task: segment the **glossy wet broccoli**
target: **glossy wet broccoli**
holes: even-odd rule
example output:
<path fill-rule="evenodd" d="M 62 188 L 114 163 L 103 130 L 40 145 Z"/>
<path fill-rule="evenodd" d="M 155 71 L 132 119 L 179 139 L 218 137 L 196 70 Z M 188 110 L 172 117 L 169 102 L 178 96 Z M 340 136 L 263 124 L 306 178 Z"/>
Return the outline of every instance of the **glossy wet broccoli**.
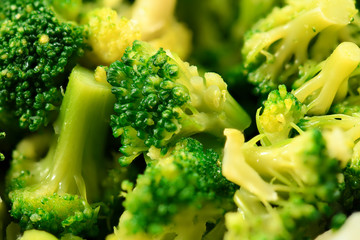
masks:
<path fill-rule="evenodd" d="M 231 127 L 243 130 L 250 125 L 250 118 L 238 103 L 232 98 L 227 89 L 227 85 L 217 73 L 207 73 L 203 76 L 199 75 L 196 67 L 191 66 L 169 51 L 155 49 L 145 42 L 134 41 L 133 45 L 126 50 L 121 61 L 117 61 L 111 64 L 107 71 L 107 80 L 112 86 L 112 91 L 117 100 L 111 120 L 111 124 L 114 136 L 122 138 L 122 146 L 120 150 L 125 156 L 119 160 L 124 164 L 128 164 L 136 156 L 152 147 L 161 149 L 165 154 L 167 150 L 167 145 L 183 137 L 187 137 L 199 133 L 207 133 L 223 138 L 222 132 L 225 127 Z"/>
<path fill-rule="evenodd" d="M 177 142 L 164 157 L 158 152 L 149 152 L 148 166 L 143 174 L 139 175 L 134 189 L 126 194 L 124 203 L 125 211 L 121 217 L 118 229 L 114 232 L 118 239 L 160 239 L 166 236 L 170 239 L 201 239 L 212 230 L 219 231 L 213 226 L 221 225 L 224 213 L 234 207 L 232 199 L 236 186 L 224 178 L 221 174 L 221 158 L 213 149 L 205 149 L 199 141 L 191 138 L 185 138 Z"/>
<path fill-rule="evenodd" d="M 75 67 L 71 74 L 70 78 L 61 107 L 59 116 L 55 123 L 53 132 L 41 132 L 28 136 L 19 143 L 13 154 L 10 169 L 7 175 L 7 191 L 11 206 L 10 215 L 19 222 L 22 230 L 35 229 L 44 230 L 59 236 L 69 233 L 76 235 L 91 237 L 98 234 L 97 222 L 99 207 L 95 202 L 100 201 L 101 197 L 100 180 L 106 172 L 105 163 L 105 154 L 106 138 L 109 128 L 109 119 L 114 100 L 110 86 L 105 82 L 97 82 L 92 71 L 79 67 Z"/>
<path fill-rule="evenodd" d="M 10 0 L 3 0 L 0 9 L 0 114 L 9 114 L 17 119 L 20 127 L 34 131 L 53 121 L 58 112 L 62 99 L 62 87 L 66 86 L 68 73 L 75 64 L 74 60 L 83 54 L 86 35 L 83 27 L 77 26 L 73 23 L 63 21 L 59 19 L 46 0 Z"/>

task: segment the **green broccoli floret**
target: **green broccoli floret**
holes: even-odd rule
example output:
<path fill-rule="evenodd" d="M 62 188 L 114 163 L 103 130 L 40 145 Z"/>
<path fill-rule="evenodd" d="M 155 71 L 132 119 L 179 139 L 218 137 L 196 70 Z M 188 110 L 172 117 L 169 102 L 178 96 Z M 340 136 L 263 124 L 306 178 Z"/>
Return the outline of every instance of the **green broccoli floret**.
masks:
<path fill-rule="evenodd" d="M 161 148 L 165 154 L 167 144 L 173 143 L 183 137 L 187 137 L 199 133 L 208 133 L 216 136 L 223 137 L 222 132 L 225 127 L 231 127 L 243 130 L 250 125 L 250 118 L 242 108 L 232 97 L 227 90 L 227 86 L 221 77 L 214 73 L 205 73 L 204 77 L 199 76 L 196 67 L 184 62 L 171 52 L 162 49 L 156 50 L 145 42 L 134 41 L 133 46 L 127 49 L 121 61 L 116 61 L 109 66 L 107 73 L 107 80 L 112 86 L 112 90 L 117 100 L 114 109 L 115 114 L 110 118 L 114 136 L 122 138 L 122 146 L 119 150 L 125 155 L 120 160 L 122 164 L 126 165 L 142 152 L 147 151 L 150 147 Z"/>
<path fill-rule="evenodd" d="M 342 156 L 336 159 L 333 147 L 351 149 L 346 143 L 347 136 L 341 131 L 325 131 L 313 130 L 302 133 L 301 135 L 271 146 L 257 146 L 256 142 L 260 139 L 261 135 L 245 143 L 243 134 L 239 131 L 232 129 L 226 129 L 225 133 L 227 140 L 225 145 L 222 171 L 224 176 L 241 187 L 234 197 L 235 202 L 239 208 L 238 212 L 226 214 L 226 225 L 228 229 L 225 239 L 229 240 L 236 239 L 305 239 L 313 237 L 322 232 L 324 227 L 337 212 L 333 206 L 340 196 L 340 191 L 337 177 L 349 160 L 349 156 Z"/>
<path fill-rule="evenodd" d="M 321 38 L 322 32 L 328 29 L 332 31 L 339 31 L 349 23 L 357 11 L 352 0 L 337 0 L 333 1 L 323 0 L 306 0 L 302 1 L 288 1 L 287 5 L 281 8 L 275 7 L 271 13 L 265 18 L 256 23 L 252 29 L 246 34 L 242 51 L 244 59 L 244 65 L 248 72 L 248 80 L 256 86 L 256 91 L 261 94 L 266 94 L 272 90 L 277 88 L 278 84 L 286 84 L 289 88 L 294 80 L 298 78 L 299 67 L 312 58 L 318 62 L 324 60 L 339 42 L 337 41 L 338 36 L 326 35 L 327 37 L 321 41 L 316 39 Z M 311 56 L 312 48 L 316 48 L 316 56 Z M 325 49 L 319 49 L 318 44 Z"/>
<path fill-rule="evenodd" d="M 60 21 L 45 0 L 3 0 L 0 6 L 0 113 L 7 112 L 18 119 L 20 127 L 34 131 L 54 120 L 62 100 L 62 87 L 66 87 L 67 79 L 67 71 L 72 69 L 76 57 L 82 55 L 85 45 L 86 32 L 83 27 L 77 26 L 72 23 Z"/>
<path fill-rule="evenodd" d="M 309 117 L 307 116 L 300 120 L 297 125 L 301 130 L 306 131 L 312 129 L 330 129 L 339 128 L 346 132 L 349 138 L 353 142 L 357 141 L 360 137 L 360 114 L 358 113 L 350 115 L 340 114 L 331 114 L 319 116 L 315 116 Z"/>
<path fill-rule="evenodd" d="M 4 201 L 3 201 L 0 196 L 0 240 L 5 239 L 5 230 L 9 220 L 8 212 L 7 211 L 7 207 Z"/>
<path fill-rule="evenodd" d="M 117 239 L 161 239 L 166 236 L 166 239 L 201 239 L 205 235 L 211 232 L 211 228 L 217 225 L 221 220 L 226 211 L 232 210 L 234 206 L 232 198 L 237 186 L 229 182 L 221 174 L 221 164 L 218 153 L 211 149 L 204 149 L 200 142 L 191 138 L 186 138 L 178 141 L 174 147 L 164 156 L 156 152 L 149 152 L 150 159 L 144 174 L 139 175 L 135 188 L 127 194 L 124 204 L 125 212 L 121 217 L 119 225 L 115 232 Z M 217 226 L 216 232 L 222 227 Z"/>
<path fill-rule="evenodd" d="M 343 114 L 350 115 L 358 113 L 360 113 L 360 95 L 352 95 L 346 98 L 342 101 L 331 106 L 329 112 L 336 114 Z"/>
<path fill-rule="evenodd" d="M 23 230 L 34 228 L 47 231 L 58 236 L 68 233 L 76 235 L 89 236 L 96 235 L 97 229 L 96 223 L 99 207 L 92 204 L 100 199 L 101 193 L 99 183 L 106 170 L 104 165 L 105 157 L 104 151 L 106 143 L 105 139 L 110 129 L 109 124 L 111 111 L 115 100 L 111 92 L 111 87 L 108 83 L 96 81 L 93 72 L 77 66 L 71 73 L 58 118 L 54 124 L 54 133 L 41 132 L 30 136 L 21 141 L 14 153 L 7 179 L 7 190 L 11 205 L 10 215 L 19 221 Z"/>

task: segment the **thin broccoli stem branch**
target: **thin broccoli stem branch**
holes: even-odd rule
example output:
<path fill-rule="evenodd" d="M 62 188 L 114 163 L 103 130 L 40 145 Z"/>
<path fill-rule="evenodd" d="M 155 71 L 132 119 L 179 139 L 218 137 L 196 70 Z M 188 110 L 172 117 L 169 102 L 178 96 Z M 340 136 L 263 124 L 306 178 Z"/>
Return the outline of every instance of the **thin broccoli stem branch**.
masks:
<path fill-rule="evenodd" d="M 294 91 L 294 95 L 298 98 L 300 102 L 305 103 L 308 97 L 315 93 L 316 97 L 307 105 L 309 114 L 313 114 L 317 115 L 326 114 L 330 107 L 340 87 L 345 80 L 346 82 L 353 71 L 354 71 L 360 62 L 360 48 L 356 44 L 349 42 L 344 42 L 339 45 L 325 62 L 322 71 L 316 76 Z"/>

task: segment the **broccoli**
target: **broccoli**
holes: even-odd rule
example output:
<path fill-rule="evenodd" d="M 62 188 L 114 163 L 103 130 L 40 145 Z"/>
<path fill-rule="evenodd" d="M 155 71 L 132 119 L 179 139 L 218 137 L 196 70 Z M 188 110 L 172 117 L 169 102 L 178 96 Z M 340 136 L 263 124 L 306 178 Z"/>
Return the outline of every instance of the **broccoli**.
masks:
<path fill-rule="evenodd" d="M 231 96 L 227 90 L 227 86 L 220 76 L 214 73 L 205 73 L 204 77 L 199 76 L 196 66 L 191 66 L 172 53 L 162 49 L 156 50 L 145 42 L 135 41 L 132 47 L 126 50 L 121 61 L 117 61 L 111 64 L 107 71 L 107 80 L 112 86 L 112 91 L 116 97 L 117 101 L 114 108 L 114 113 L 111 117 L 111 124 L 115 138 L 121 136 L 122 144 L 120 151 L 125 155 L 120 160 L 123 165 L 130 163 L 139 153 L 147 151 L 151 147 L 160 148 L 166 153 L 166 146 L 181 138 L 204 132 L 221 137 L 224 128 L 231 127 L 243 130 L 250 125 L 250 118 L 242 108 Z"/>
<path fill-rule="evenodd" d="M 11 205 L 10 215 L 18 220 L 23 230 L 34 229 L 45 230 L 58 236 L 68 233 L 85 236 L 93 236 L 97 234 L 97 216 L 100 208 L 94 203 L 100 199 L 101 194 L 99 182 L 106 170 L 103 163 L 105 159 L 104 148 L 106 144 L 105 138 L 108 132 L 110 114 L 115 100 L 111 92 L 111 88 L 105 80 L 96 80 L 92 71 L 76 66 L 69 77 L 69 81 L 61 107 L 59 116 L 54 125 L 54 132 L 41 132 L 27 137 L 19 143 L 17 148 L 14 152 L 7 178 L 7 190 Z"/>
<path fill-rule="evenodd" d="M 119 60 L 123 54 L 125 50 L 133 41 L 141 38 L 141 35 L 139 27 L 135 22 L 124 17 L 120 17 L 116 11 L 110 8 L 98 8 L 90 11 L 83 16 L 81 20 L 81 23 L 88 26 L 88 31 L 89 31 L 87 43 L 92 47 L 90 51 L 85 51 L 85 58 L 92 63 L 87 62 L 88 65 L 109 65 L 116 60 Z"/>
<path fill-rule="evenodd" d="M 260 135 L 264 133 L 265 137 L 261 139 L 262 145 L 269 145 L 277 143 L 275 142 L 280 142 L 288 138 L 292 129 L 295 127 L 296 129 L 296 124 L 305 116 L 306 112 L 306 106 L 299 101 L 293 94 L 288 92 L 285 85 L 279 85 L 278 90 L 274 90 L 270 92 L 267 99 L 263 104 L 263 108 L 259 108 L 256 115 L 256 121 Z"/>
<path fill-rule="evenodd" d="M 0 196 L 0 240 L 6 239 L 5 238 L 5 230 L 9 220 L 9 217 L 7 211 L 7 207 L 4 201 L 3 201 Z"/>
<path fill-rule="evenodd" d="M 305 239 L 316 236 L 330 218 L 337 213 L 335 205 L 340 195 L 340 190 L 337 175 L 341 173 L 350 158 L 347 154 L 337 158 L 335 152 L 339 149 L 346 148 L 351 152 L 351 146 L 347 145 L 347 136 L 341 130 L 327 131 L 322 131 L 315 129 L 305 132 L 298 136 L 270 146 L 257 146 L 256 142 L 262 137 L 260 135 L 247 142 L 244 141 L 244 136 L 240 131 L 232 129 L 226 129 L 224 133 L 227 138 L 224 150 L 222 173 L 227 179 L 237 184 L 241 187 L 235 195 L 234 200 L 239 208 L 238 213 L 228 213 L 225 218 L 228 229 L 225 239 L 229 240 L 236 239 Z M 315 231 L 312 226 L 319 226 Z"/>
<path fill-rule="evenodd" d="M 85 47 L 86 32 L 83 27 L 59 20 L 49 4 L 44 0 L 4 0 L 0 6 L 0 114 L 6 113 L 17 118 L 21 128 L 35 131 L 51 122 L 55 118 L 62 100 L 62 88 L 67 84 L 67 71 L 73 67 L 76 57 L 82 55 Z"/>
<path fill-rule="evenodd" d="M 118 239 L 132 239 L 136 237 L 143 239 L 161 239 L 165 236 L 169 239 L 200 239 L 219 223 L 226 211 L 235 209 L 232 199 L 236 186 L 225 179 L 221 174 L 221 164 L 219 155 L 213 149 L 205 149 L 199 141 L 191 138 L 185 138 L 179 140 L 164 157 L 156 151 L 147 153 L 150 158 L 144 174 L 139 175 L 134 189 L 126 194 L 124 203 L 125 211 L 121 217 L 119 225 L 115 232 Z"/>
<path fill-rule="evenodd" d="M 34 240 L 32 239 L 41 240 L 59 240 L 55 236 L 47 232 L 40 230 L 33 229 L 29 230 L 26 230 L 20 238 L 17 239 L 22 240 Z M 62 240 L 83 240 L 82 238 L 75 236 L 74 236 L 71 234 L 66 234 L 59 239 Z"/>
<path fill-rule="evenodd" d="M 349 163 L 343 172 L 344 174 L 344 181 L 341 186 L 342 190 L 341 198 L 340 202 L 343 207 L 344 211 L 348 214 L 359 211 L 360 210 L 359 206 L 360 200 L 360 187 L 359 183 L 360 177 L 360 142 L 358 142 L 353 149 L 353 154 L 351 159 Z"/>
<path fill-rule="evenodd" d="M 350 115 L 358 113 L 360 113 L 360 96 L 358 95 L 352 95 L 350 96 L 349 96 L 342 101 L 335 104 L 331 106 L 329 112 L 336 114 L 343 114 Z"/>
<path fill-rule="evenodd" d="M 317 39 L 321 38 L 322 32 L 328 29 L 332 31 L 339 31 L 349 23 L 357 11 L 352 0 L 337 0 L 333 1 L 323 0 L 313 0 L 297 1 L 291 0 L 282 8 L 275 7 L 271 13 L 265 18 L 258 21 L 250 31 L 246 34 L 242 51 L 244 62 L 244 66 L 248 75 L 248 80 L 255 85 L 256 92 L 260 94 L 266 94 L 272 90 L 276 89 L 279 84 L 286 84 L 289 88 L 294 80 L 298 78 L 299 67 L 314 57 L 315 62 L 323 61 L 338 43 L 338 37 L 326 35 L 326 39 L 322 39 L 317 45 Z M 310 54 L 316 46 L 316 57 Z M 325 49 L 319 49 L 318 45 Z"/>
<path fill-rule="evenodd" d="M 120 60 L 124 52 L 126 47 L 130 46 L 134 40 L 143 40 L 148 42 L 156 48 L 162 47 L 174 51 L 182 57 L 186 57 L 190 51 L 191 39 L 191 35 L 188 29 L 182 24 L 176 21 L 173 16 L 174 10 L 175 0 L 159 0 L 149 1 L 137 0 L 130 8 L 126 14 L 108 7 L 99 7 L 84 13 L 81 19 L 81 23 L 87 26 L 89 31 L 89 35 L 87 43 L 91 46 L 91 50 L 85 52 L 84 63 L 92 67 L 99 65 L 109 65 L 116 60 Z M 161 12 L 159 10 L 161 5 Z"/>

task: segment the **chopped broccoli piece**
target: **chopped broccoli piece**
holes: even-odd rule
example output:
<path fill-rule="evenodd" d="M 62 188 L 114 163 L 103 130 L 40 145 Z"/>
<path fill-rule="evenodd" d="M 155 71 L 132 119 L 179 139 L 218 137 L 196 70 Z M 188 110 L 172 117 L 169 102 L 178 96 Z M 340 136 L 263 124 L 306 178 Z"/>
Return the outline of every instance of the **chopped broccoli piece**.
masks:
<path fill-rule="evenodd" d="M 14 153 L 7 179 L 7 189 L 11 205 L 10 215 L 19 221 L 23 230 L 34 229 L 45 230 L 58 236 L 68 233 L 85 236 L 94 236 L 97 232 L 97 218 L 99 207 L 91 204 L 100 200 L 101 193 L 99 183 L 106 170 L 102 163 L 105 159 L 104 150 L 109 120 L 114 101 L 110 85 L 105 82 L 96 82 L 93 72 L 80 67 L 75 67 L 70 76 L 69 81 L 61 107 L 59 116 L 54 125 L 54 133 L 39 133 L 30 136 L 21 141 Z"/>
<path fill-rule="evenodd" d="M 86 37 L 86 32 L 81 26 L 77 26 L 72 23 L 60 21 L 45 0 L 4 0 L 0 6 L 0 112 L 7 112 L 18 119 L 20 127 L 34 131 L 46 125 L 54 119 L 62 100 L 62 86 L 65 86 L 67 82 L 67 70 L 71 69 L 74 65 L 74 59 L 83 54 L 83 50 L 86 45 L 84 41 Z"/>
<path fill-rule="evenodd" d="M 360 183 L 359 185 L 360 179 L 360 142 L 358 142 L 353 149 L 353 154 L 351 160 L 347 166 L 344 171 L 344 181 L 342 185 L 341 205 L 342 205 L 346 213 L 349 214 L 360 210 L 359 206 L 360 200 Z"/>
<path fill-rule="evenodd" d="M 172 240 L 175 236 L 180 239 L 200 239 L 207 233 L 209 224 L 217 224 L 223 216 L 226 211 L 233 209 L 232 197 L 236 189 L 236 185 L 229 182 L 221 175 L 221 163 L 218 155 L 214 150 L 210 149 L 205 150 L 200 142 L 191 138 L 186 138 L 178 141 L 174 147 L 164 156 L 154 153 L 148 153 L 151 159 L 143 175 L 139 175 L 134 191 L 128 192 L 124 203 L 125 211 L 120 220 L 119 226 L 115 233 L 119 239 L 127 239 L 128 234 L 131 240 L 131 235 L 142 236 L 150 238 L 162 239 L 161 236 L 167 236 Z"/>
<path fill-rule="evenodd" d="M 259 109 L 257 113 L 256 120 L 258 128 L 260 134 L 265 134 L 265 138 L 261 139 L 262 145 L 269 145 L 277 143 L 275 142 L 280 142 L 288 138 L 290 134 L 291 129 L 305 116 L 306 110 L 306 106 L 299 101 L 294 95 L 288 92 L 285 85 L 279 85 L 278 90 L 274 90 L 270 92 L 267 99 L 264 103 L 262 108 Z"/>
<path fill-rule="evenodd" d="M 326 59 L 320 72 L 315 76 L 296 89 L 293 93 L 299 101 L 306 104 L 308 108 L 307 114 L 316 114 L 314 115 L 326 114 L 334 101 L 340 101 L 344 99 L 348 92 L 348 81 L 350 76 L 357 67 L 360 61 L 360 49 L 356 44 L 349 42 L 344 42 L 339 44 L 330 56 Z"/>
<path fill-rule="evenodd" d="M 320 233 L 315 231 L 320 231 L 333 215 L 337 213 L 333 206 L 340 196 L 340 190 L 337 177 L 350 159 L 346 156 L 335 158 L 333 152 L 337 149 L 329 149 L 335 146 L 339 148 L 347 148 L 351 151 L 351 146 L 346 145 L 347 136 L 342 131 L 320 131 L 315 129 L 303 133 L 299 136 L 292 138 L 271 146 L 256 146 L 259 136 L 245 143 L 243 134 L 239 130 L 227 129 L 225 133 L 227 140 L 225 146 L 222 173 L 228 179 L 242 188 L 236 193 L 234 199 L 240 210 L 236 213 L 230 213 L 226 218 L 226 224 L 229 230 L 224 239 L 304 239 L 313 237 Z M 313 225 L 320 227 L 314 230 Z"/>
<path fill-rule="evenodd" d="M 131 162 L 133 158 L 152 147 L 164 149 L 162 153 L 166 153 L 166 146 L 183 137 L 187 137 L 199 133 L 208 133 L 216 136 L 223 137 L 222 132 L 224 128 L 231 127 L 243 130 L 250 125 L 250 118 L 242 108 L 231 96 L 227 90 L 227 86 L 221 77 L 214 73 L 206 73 L 203 77 L 199 76 L 196 67 L 190 65 L 168 51 L 154 49 L 149 44 L 139 41 L 135 41 L 132 47 L 127 49 L 121 61 L 116 61 L 109 66 L 107 73 L 107 80 L 113 86 L 111 91 L 115 94 L 117 101 L 114 108 L 115 114 L 110 118 L 114 136 L 122 138 L 122 146 L 120 150 L 125 156 L 119 160 L 125 165 Z"/>
<path fill-rule="evenodd" d="M 139 27 L 135 22 L 124 17 L 120 17 L 115 10 L 108 8 L 100 8 L 87 12 L 80 22 L 88 26 L 89 35 L 87 43 L 91 46 L 91 50 L 85 52 L 85 58 L 88 60 L 86 64 L 90 65 L 89 61 L 94 65 L 109 65 L 116 60 L 120 60 L 127 46 L 130 46 L 133 41 L 141 38 Z"/>
<path fill-rule="evenodd" d="M 246 34 L 242 51 L 244 58 L 244 65 L 248 72 L 248 80 L 255 85 L 256 91 L 260 94 L 266 94 L 272 90 L 276 89 L 279 84 L 286 84 L 289 88 L 294 80 L 298 78 L 299 67 L 311 58 L 311 48 L 316 46 L 316 38 L 321 38 L 322 32 L 328 29 L 334 30 L 339 30 L 349 24 L 352 18 L 357 11 L 352 0 L 338 0 L 334 1 L 322 0 L 306 0 L 302 1 L 288 1 L 286 5 L 281 8 L 275 7 L 269 15 L 255 24 L 253 28 Z M 316 61 L 322 61 L 327 57 L 329 52 L 335 48 L 338 43 L 336 35 L 319 41 L 319 44 L 324 47 L 328 42 L 330 46 L 316 51 Z"/>
<path fill-rule="evenodd" d="M 329 112 L 337 114 L 343 114 L 350 115 L 358 113 L 360 113 L 360 96 L 358 95 L 354 95 L 346 98 L 342 101 L 331 106 Z"/>

